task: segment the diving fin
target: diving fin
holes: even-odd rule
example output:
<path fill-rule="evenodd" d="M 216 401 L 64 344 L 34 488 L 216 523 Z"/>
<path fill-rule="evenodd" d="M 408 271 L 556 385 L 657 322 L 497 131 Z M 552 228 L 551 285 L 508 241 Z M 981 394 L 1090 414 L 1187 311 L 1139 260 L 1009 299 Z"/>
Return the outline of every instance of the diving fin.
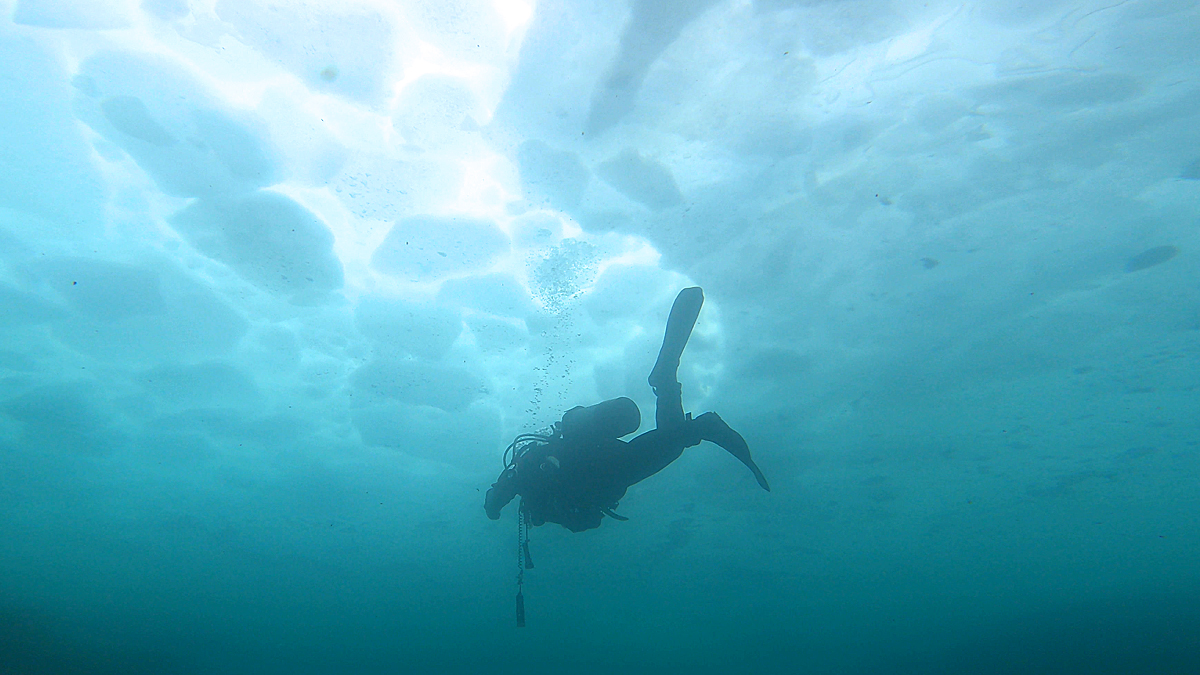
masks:
<path fill-rule="evenodd" d="M 680 291 L 675 300 L 669 315 L 662 345 L 654 367 L 648 379 L 650 386 L 656 389 L 674 384 L 677 380 L 677 373 L 681 356 L 693 330 L 704 300 L 703 290 L 699 287 L 690 287 Z"/>
<path fill-rule="evenodd" d="M 771 490 L 765 477 L 751 457 L 748 445 L 742 436 L 721 419 L 715 412 L 707 412 L 693 419 L 690 424 L 695 425 L 694 430 L 700 439 L 713 442 L 727 451 L 750 469 L 760 487 L 767 491 Z"/>
<path fill-rule="evenodd" d="M 615 520 L 623 522 L 630 520 L 628 518 L 620 515 L 616 513 L 610 508 L 600 508 L 600 511 L 609 517 Z"/>

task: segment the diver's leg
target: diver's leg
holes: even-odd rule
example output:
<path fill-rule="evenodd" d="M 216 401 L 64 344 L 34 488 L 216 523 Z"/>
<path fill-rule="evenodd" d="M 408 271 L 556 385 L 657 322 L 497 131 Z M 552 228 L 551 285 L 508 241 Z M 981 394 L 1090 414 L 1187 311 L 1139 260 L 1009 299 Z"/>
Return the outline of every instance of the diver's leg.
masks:
<path fill-rule="evenodd" d="M 748 445 L 742 436 L 721 419 L 715 412 L 707 412 L 695 418 L 686 418 L 684 424 L 678 427 L 666 429 L 660 428 L 642 434 L 628 442 L 623 453 L 614 463 L 620 482 L 627 486 L 638 482 L 658 472 L 680 457 L 684 449 L 697 445 L 702 441 L 709 441 L 723 448 L 749 468 L 760 486 L 765 490 L 771 491 L 766 478 L 751 457 Z"/>
<path fill-rule="evenodd" d="M 681 456 L 683 450 L 707 440 L 725 449 L 750 469 L 759 485 L 766 490 L 770 489 L 764 475 L 751 458 L 747 443 L 741 435 L 726 424 L 716 413 L 710 412 L 693 419 L 683 413 L 680 387 L 677 376 L 680 358 L 689 338 L 703 303 L 703 293 L 699 286 L 682 290 L 673 304 L 658 358 L 648 380 L 656 395 L 656 428 L 631 440 L 613 463 L 619 482 L 627 486 L 638 482 L 656 473 Z"/>
<path fill-rule="evenodd" d="M 656 426 L 660 429 L 673 429 L 682 426 L 685 420 L 681 397 L 681 389 L 677 375 L 682 353 L 689 339 L 703 303 L 703 290 L 697 286 L 681 290 L 674 302 L 668 320 L 660 352 L 648 380 L 656 395 Z"/>
<path fill-rule="evenodd" d="M 644 433 L 630 440 L 614 463 L 617 481 L 627 487 L 632 485 L 658 472 L 680 457 L 685 447 L 684 435 L 677 430 L 659 428 Z"/>
<path fill-rule="evenodd" d="M 655 420 L 657 429 L 667 430 L 678 429 L 686 422 L 682 403 L 681 386 L 678 382 L 674 382 L 655 388 L 656 398 L 656 407 Z"/>
<path fill-rule="evenodd" d="M 688 440 L 689 419 L 684 413 L 677 373 L 682 353 L 689 339 L 703 304 L 704 296 L 700 287 L 682 289 L 674 301 L 667 322 L 660 352 L 648 380 L 656 396 L 656 429 L 644 433 L 629 441 L 620 457 L 614 463 L 620 482 L 628 487 L 660 471 L 680 456 L 685 447 L 699 443 L 699 438 Z"/>

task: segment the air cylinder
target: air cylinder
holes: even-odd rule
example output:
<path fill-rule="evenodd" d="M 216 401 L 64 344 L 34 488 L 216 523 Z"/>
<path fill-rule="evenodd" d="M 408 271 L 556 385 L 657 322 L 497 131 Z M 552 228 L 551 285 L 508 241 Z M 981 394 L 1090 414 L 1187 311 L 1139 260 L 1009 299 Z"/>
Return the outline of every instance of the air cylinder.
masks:
<path fill-rule="evenodd" d="M 565 439 L 578 438 L 584 439 L 595 438 L 615 439 L 633 433 L 640 425 L 640 412 L 635 402 L 627 397 L 620 397 L 589 406 L 577 406 L 569 410 L 564 414 L 559 426 Z"/>

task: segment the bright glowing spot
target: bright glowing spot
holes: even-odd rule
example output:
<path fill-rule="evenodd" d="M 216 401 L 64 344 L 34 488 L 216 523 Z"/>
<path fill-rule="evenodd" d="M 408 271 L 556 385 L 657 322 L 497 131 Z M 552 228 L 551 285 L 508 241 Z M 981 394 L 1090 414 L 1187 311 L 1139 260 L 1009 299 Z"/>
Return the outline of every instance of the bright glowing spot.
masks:
<path fill-rule="evenodd" d="M 498 163 L 505 160 L 500 155 L 493 155 L 486 158 L 474 161 L 463 162 L 464 172 L 462 185 L 456 204 L 456 211 L 469 213 L 476 216 L 494 218 L 503 213 L 503 205 L 516 197 L 502 183 L 498 175 Z"/>
<path fill-rule="evenodd" d="M 944 24 L 958 12 L 955 11 L 940 17 L 924 28 L 895 38 L 890 44 L 884 60 L 888 63 L 896 63 L 906 61 L 917 57 L 923 54 L 929 49 L 934 33 Z"/>
<path fill-rule="evenodd" d="M 505 22 L 508 30 L 510 33 L 528 22 L 532 16 L 533 10 L 533 4 L 520 0 L 494 0 L 494 6 Z"/>

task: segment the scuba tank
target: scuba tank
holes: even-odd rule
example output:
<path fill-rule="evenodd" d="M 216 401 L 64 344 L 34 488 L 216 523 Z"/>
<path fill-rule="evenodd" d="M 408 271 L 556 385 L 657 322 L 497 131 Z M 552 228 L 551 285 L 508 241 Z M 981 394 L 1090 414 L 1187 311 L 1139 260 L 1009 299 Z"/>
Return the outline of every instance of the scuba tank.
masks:
<path fill-rule="evenodd" d="M 567 411 L 557 425 L 564 439 L 616 439 L 634 432 L 640 427 L 640 412 L 635 402 L 627 397 L 620 397 L 589 406 L 577 406 Z"/>

